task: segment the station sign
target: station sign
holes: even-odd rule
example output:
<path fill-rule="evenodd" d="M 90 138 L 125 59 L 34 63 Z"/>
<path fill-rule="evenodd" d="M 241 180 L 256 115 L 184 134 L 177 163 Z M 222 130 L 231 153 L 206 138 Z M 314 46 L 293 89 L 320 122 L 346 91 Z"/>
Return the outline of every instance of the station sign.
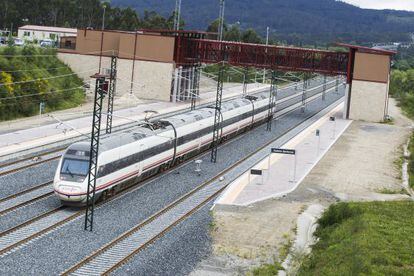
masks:
<path fill-rule="evenodd" d="M 263 174 L 262 170 L 255 169 L 251 169 L 250 174 L 253 175 L 262 175 Z"/>
<path fill-rule="evenodd" d="M 296 154 L 296 150 L 292 149 L 284 149 L 276 148 L 272 148 L 271 151 L 271 153 L 278 154 L 294 155 Z"/>

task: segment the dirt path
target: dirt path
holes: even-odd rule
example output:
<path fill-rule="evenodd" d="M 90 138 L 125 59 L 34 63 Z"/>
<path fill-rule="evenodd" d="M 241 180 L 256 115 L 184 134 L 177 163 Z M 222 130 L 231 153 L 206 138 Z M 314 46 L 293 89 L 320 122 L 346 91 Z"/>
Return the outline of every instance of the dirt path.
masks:
<path fill-rule="evenodd" d="M 402 146 L 407 140 L 411 132 L 412 122 L 404 116 L 396 106 L 395 101 L 391 99 L 390 104 L 390 115 L 394 119 L 393 124 L 379 124 L 360 122 L 353 122 L 349 128 L 294 192 L 284 198 L 269 200 L 244 208 L 237 208 L 217 210 L 213 212 L 215 224 L 212 228 L 213 246 L 213 256 L 204 262 L 191 275 L 208 275 L 213 272 L 217 275 L 237 275 L 244 274 L 250 270 L 251 266 L 283 260 L 286 256 L 286 250 L 295 235 L 295 229 L 298 216 L 309 206 L 313 204 L 320 204 L 325 207 L 339 200 L 389 200 L 409 197 L 404 194 L 401 177 L 401 167 Z"/>

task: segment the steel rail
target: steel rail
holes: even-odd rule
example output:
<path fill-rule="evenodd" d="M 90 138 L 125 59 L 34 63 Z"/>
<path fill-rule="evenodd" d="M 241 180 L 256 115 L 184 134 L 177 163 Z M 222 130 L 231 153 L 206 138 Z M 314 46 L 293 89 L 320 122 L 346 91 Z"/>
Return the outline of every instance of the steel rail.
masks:
<path fill-rule="evenodd" d="M 279 136 L 267 142 L 254 151 L 220 172 L 194 189 L 184 195 L 156 213 L 139 224 L 105 245 L 70 268 L 61 274 L 64 275 L 82 275 L 75 272 L 81 269 L 106 252 L 107 252 L 127 239 L 165 214 L 198 192 L 214 183 L 227 173 L 260 151 L 266 148 L 281 137 L 297 127 L 305 121 L 315 117 L 318 113 L 308 116 L 303 120 L 286 130 Z M 209 195 L 199 204 L 194 207 L 158 233 L 154 236 L 136 248 L 114 264 L 102 271 L 98 271 L 100 275 L 108 275 L 115 270 L 127 262 L 135 255 L 164 235 L 179 223 L 187 218 L 192 214 L 210 201 L 223 191 L 230 183 L 226 183 L 216 191 Z M 111 257 L 116 257 L 116 254 L 125 254 L 124 250 L 115 250 L 115 252 L 110 252 Z M 91 266 L 92 267 L 99 270 L 99 264 L 94 262 Z M 293 110 L 278 116 L 279 118 L 293 111 Z M 318 100 L 318 97 L 312 101 Z M 107 265 L 106 261 L 103 265 Z M 243 134 L 246 135 L 249 131 Z M 91 271 L 87 271 L 92 274 Z"/>
<path fill-rule="evenodd" d="M 5 214 L 15 210 L 19 208 L 23 207 L 47 197 L 52 195 L 53 191 L 48 192 L 44 193 L 41 193 L 27 200 L 24 200 L 20 202 L 18 201 L 14 203 L 12 202 L 20 197 L 22 197 L 45 187 L 52 184 L 53 183 L 52 181 L 48 181 L 39 185 L 6 197 L 1 199 L 0 200 L 0 216 L 3 216 Z M 7 206 L 8 201 L 9 202 L 11 202 L 9 206 Z M 2 206 L 2 205 L 6 205 L 6 206 Z"/>
<path fill-rule="evenodd" d="M 0 170 L 4 168 L 12 166 L 21 163 L 32 160 L 33 158 L 40 157 L 55 153 L 61 151 L 66 150 L 67 146 L 62 147 L 41 153 L 31 155 L 27 157 L 9 162 L 0 164 Z M 2 176 L 20 171 L 40 164 L 55 160 L 61 157 L 62 155 L 57 156 L 45 159 L 42 159 L 33 163 L 26 164 L 22 166 L 10 169 L 11 170 L 0 171 L 0 176 Z M 162 119 L 168 116 L 171 116 L 183 113 L 188 110 L 180 110 L 159 115 L 154 117 L 153 119 Z M 127 123 L 122 125 L 116 126 L 118 129 L 113 132 L 116 132 L 122 131 L 137 126 L 132 123 Z M 240 97 L 240 95 L 235 95 L 237 96 L 232 96 L 224 100 L 225 102 L 230 101 L 236 99 Z M 206 107 L 212 104 L 212 102 L 208 102 L 200 105 L 199 108 Z M 263 90 L 252 93 L 250 94 L 253 95 L 266 91 L 266 88 L 261 89 Z M 281 90 L 285 90 L 293 87 L 294 86 L 282 87 Z M 329 84 L 335 82 L 331 81 L 327 83 Z M 315 89 L 314 87 L 308 90 Z M 282 98 L 278 100 L 282 100 Z"/>
<path fill-rule="evenodd" d="M 54 157 L 43 159 L 38 160 L 40 161 L 33 161 L 33 163 L 26 164 L 22 166 L 10 169 L 11 170 L 0 171 L 0 176 L 1 176 L 17 172 L 34 166 L 54 160 L 55 160 L 61 157 L 61 155 L 59 155 Z M 7 163 L 0 165 L 0 169 L 28 161 L 34 158 L 39 157 L 45 156 L 51 154 L 64 150 L 66 147 L 62 148 L 61 148 L 39 154 L 34 155 L 23 159 L 17 160 Z"/>
<path fill-rule="evenodd" d="M 56 219 L 56 222 L 49 223 L 46 219 L 52 220 L 54 219 L 50 217 L 59 212 L 64 212 L 68 209 L 62 205 L 60 207 L 42 214 L 0 234 L 0 256 L 7 254 L 22 245 L 41 236 L 54 229 L 66 223 L 75 219 L 84 213 L 83 209 L 70 214 L 60 214 L 64 219 Z M 155 175 L 143 181 L 136 183 L 133 185 L 129 186 L 114 196 L 104 201 L 98 203 L 96 207 L 100 207 L 109 203 L 116 199 L 145 185 L 155 179 L 169 172 L 169 170 Z M 205 151 L 193 157 L 188 159 L 176 167 L 176 169 L 181 167 L 191 162 L 196 158 L 206 153 Z M 308 102 L 313 102 L 319 98 L 318 94 L 323 92 L 318 92 L 307 98 L 317 97 Z M 299 103 L 295 102 L 277 112 L 281 112 Z M 289 110 L 284 113 L 276 117 L 279 118 L 297 109 L 295 107 L 293 110 Z M 234 140 L 233 138 L 222 143 L 220 147 L 224 146 Z M 234 138 L 240 138 L 248 134 L 251 131 L 247 131 Z M 32 226 L 37 223 L 36 228 L 42 228 L 38 231 L 35 229 L 28 228 L 28 226 Z M 275 138 L 260 148 L 265 147 L 278 138 Z M 46 220 L 44 227 L 43 228 L 41 222 L 42 218 Z M 300 95 L 288 99 L 287 101 L 301 97 Z M 286 133 L 297 126 L 297 124 L 287 130 Z M 314 116 L 313 115 L 306 118 L 306 120 Z M 13 240 L 7 240 L 8 236 Z M 213 179 L 217 179 L 216 175 Z M 219 174 L 222 175 L 224 171 Z M 30 233 L 31 230 L 34 233 Z M 228 171 L 229 169 L 223 170 Z M 19 236 L 19 231 L 20 233 L 20 239 Z"/>

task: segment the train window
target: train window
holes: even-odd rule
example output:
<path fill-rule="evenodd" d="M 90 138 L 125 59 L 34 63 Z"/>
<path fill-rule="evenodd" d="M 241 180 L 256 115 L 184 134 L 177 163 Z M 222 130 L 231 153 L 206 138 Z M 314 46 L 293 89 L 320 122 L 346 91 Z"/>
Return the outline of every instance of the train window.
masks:
<path fill-rule="evenodd" d="M 85 157 L 85 156 L 89 156 L 90 152 L 89 151 L 85 151 L 79 150 L 69 149 L 67 152 L 68 155 L 73 155 Z"/>
<path fill-rule="evenodd" d="M 85 176 L 88 174 L 89 170 L 89 162 L 85 160 L 81 160 L 65 158 L 63 161 L 61 170 L 61 174 L 67 174 L 72 176 L 74 175 L 81 176 Z"/>

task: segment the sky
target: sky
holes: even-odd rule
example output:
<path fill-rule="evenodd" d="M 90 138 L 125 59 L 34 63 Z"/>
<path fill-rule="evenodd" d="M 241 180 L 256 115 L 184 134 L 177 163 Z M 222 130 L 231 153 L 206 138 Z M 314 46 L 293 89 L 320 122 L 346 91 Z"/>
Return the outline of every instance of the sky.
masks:
<path fill-rule="evenodd" d="M 386 9 L 405 10 L 414 11 L 414 0 L 343 0 L 341 1 L 345 2 L 358 6 L 362 8 L 377 9 Z"/>

